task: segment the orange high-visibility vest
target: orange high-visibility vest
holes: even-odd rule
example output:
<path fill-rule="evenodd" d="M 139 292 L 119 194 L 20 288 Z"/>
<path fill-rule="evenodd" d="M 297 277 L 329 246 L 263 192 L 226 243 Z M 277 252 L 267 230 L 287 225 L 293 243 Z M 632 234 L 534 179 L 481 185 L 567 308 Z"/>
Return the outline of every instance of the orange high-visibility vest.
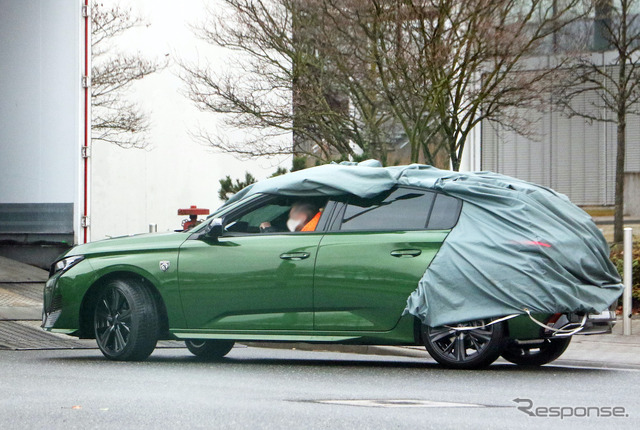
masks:
<path fill-rule="evenodd" d="M 318 224 L 319 220 L 321 216 L 321 212 L 318 212 L 302 229 L 301 231 L 304 232 L 311 231 L 315 231 L 316 228 Z"/>

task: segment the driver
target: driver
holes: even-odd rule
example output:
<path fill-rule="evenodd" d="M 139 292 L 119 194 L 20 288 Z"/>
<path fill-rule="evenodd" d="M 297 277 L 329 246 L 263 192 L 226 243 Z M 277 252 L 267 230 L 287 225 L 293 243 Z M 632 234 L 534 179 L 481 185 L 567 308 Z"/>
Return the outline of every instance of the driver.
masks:
<path fill-rule="evenodd" d="M 288 230 L 292 232 L 303 231 L 309 222 L 319 217 L 319 208 L 313 203 L 306 201 L 297 201 L 292 206 L 289 213 L 289 217 L 286 224 Z M 260 225 L 260 232 L 277 232 L 282 230 L 272 225 L 270 222 L 262 222 Z"/>

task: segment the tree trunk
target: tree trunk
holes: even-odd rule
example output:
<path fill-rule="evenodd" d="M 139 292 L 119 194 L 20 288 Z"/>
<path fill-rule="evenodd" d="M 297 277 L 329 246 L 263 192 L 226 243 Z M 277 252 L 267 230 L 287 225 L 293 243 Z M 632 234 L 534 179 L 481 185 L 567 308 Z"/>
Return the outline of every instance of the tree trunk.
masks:
<path fill-rule="evenodd" d="M 458 156 L 458 151 L 456 151 L 455 142 L 455 141 L 450 143 L 450 156 L 451 170 L 458 172 L 460 168 L 460 164 L 461 160 Z"/>
<path fill-rule="evenodd" d="M 623 241 L 624 187 L 625 150 L 626 148 L 626 103 L 619 103 L 617 115 L 617 140 L 616 163 L 615 188 L 615 201 L 614 224 L 614 243 L 618 244 Z"/>

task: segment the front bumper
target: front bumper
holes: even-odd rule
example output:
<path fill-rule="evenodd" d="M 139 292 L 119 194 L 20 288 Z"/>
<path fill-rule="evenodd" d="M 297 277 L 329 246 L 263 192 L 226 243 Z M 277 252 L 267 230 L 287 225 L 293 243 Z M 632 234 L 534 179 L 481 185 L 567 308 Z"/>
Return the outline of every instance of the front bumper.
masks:
<path fill-rule="evenodd" d="M 79 267 L 85 263 L 81 263 L 61 274 L 55 274 L 48 279 L 45 285 L 43 293 L 42 328 L 47 331 L 69 334 L 77 332 L 80 328 L 80 313 L 82 301 L 85 294 L 92 282 L 94 276 L 92 272 L 86 271 Z"/>
<path fill-rule="evenodd" d="M 62 300 L 62 295 L 57 282 L 59 277 L 54 275 L 48 279 L 45 285 L 43 293 L 43 301 L 42 322 L 41 327 L 46 330 L 50 330 L 54 327 L 62 312 L 63 305 Z"/>

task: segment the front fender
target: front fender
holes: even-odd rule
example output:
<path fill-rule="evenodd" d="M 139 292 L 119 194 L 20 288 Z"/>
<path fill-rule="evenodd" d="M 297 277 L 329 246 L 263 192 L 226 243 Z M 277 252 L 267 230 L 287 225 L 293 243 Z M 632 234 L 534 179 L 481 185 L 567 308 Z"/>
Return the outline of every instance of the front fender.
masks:
<path fill-rule="evenodd" d="M 94 269 L 96 276 L 96 281 L 121 273 L 138 275 L 144 278 L 155 287 L 166 308 L 170 328 L 186 328 L 178 286 L 178 250 L 163 250 L 143 253 L 118 255 L 90 258 L 89 261 Z"/>

